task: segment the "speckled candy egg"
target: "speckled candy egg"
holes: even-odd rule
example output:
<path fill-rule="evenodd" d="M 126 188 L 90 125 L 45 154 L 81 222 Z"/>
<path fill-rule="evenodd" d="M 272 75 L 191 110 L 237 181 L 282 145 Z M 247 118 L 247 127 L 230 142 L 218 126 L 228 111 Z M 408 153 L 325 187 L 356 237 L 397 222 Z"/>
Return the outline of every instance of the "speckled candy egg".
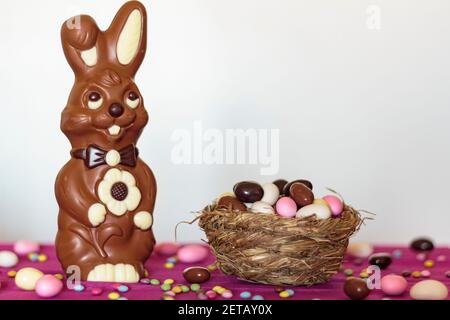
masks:
<path fill-rule="evenodd" d="M 312 204 L 302 208 L 297 212 L 296 216 L 299 218 L 305 218 L 310 217 L 315 215 L 317 219 L 321 220 L 330 218 L 332 214 L 330 209 L 328 206 L 317 204 Z"/>
<path fill-rule="evenodd" d="M 180 244 L 172 242 L 165 242 L 157 245 L 156 245 L 155 249 L 155 253 L 156 253 L 161 256 L 168 257 L 172 257 L 176 255 L 181 246 L 180 245 Z"/>
<path fill-rule="evenodd" d="M 283 191 L 283 195 L 288 196 L 290 195 L 290 190 L 291 186 L 295 183 L 301 183 L 308 187 L 311 190 L 313 190 L 313 186 L 311 182 L 307 180 L 299 179 L 301 180 L 296 180 L 288 183 L 284 186 Z"/>
<path fill-rule="evenodd" d="M 51 298 L 56 296 L 62 291 L 63 287 L 63 282 L 51 275 L 45 275 L 36 282 L 36 285 L 35 290 L 38 296 L 42 298 Z"/>
<path fill-rule="evenodd" d="M 14 250 L 19 256 L 23 256 L 27 255 L 31 253 L 38 253 L 40 249 L 40 247 L 39 243 L 31 241 L 25 240 L 21 240 L 23 241 L 19 241 L 14 244 Z"/>
<path fill-rule="evenodd" d="M 262 186 L 264 193 L 264 195 L 261 201 L 266 203 L 272 206 L 273 205 L 278 201 L 280 194 L 280 192 L 278 186 L 272 183 L 267 183 L 269 184 L 265 184 Z"/>
<path fill-rule="evenodd" d="M 23 290 L 29 291 L 33 291 L 35 289 L 37 281 L 43 277 L 44 275 L 42 272 L 34 268 L 24 268 L 20 270 L 16 273 L 15 279 L 15 283 L 17 287 Z"/>
<path fill-rule="evenodd" d="M 255 213 L 268 214 L 275 214 L 275 209 L 270 204 L 260 201 L 258 201 L 253 204 L 251 208 L 251 212 Z"/>
<path fill-rule="evenodd" d="M 276 204 L 276 213 L 281 216 L 283 217 L 290 218 L 295 217 L 297 212 L 297 205 L 294 200 L 288 197 L 284 197 L 280 199 L 279 199 L 277 203 Z"/>
<path fill-rule="evenodd" d="M 3 268 L 10 268 L 16 266 L 19 260 L 16 254 L 10 251 L 0 251 L 0 267 Z"/>
<path fill-rule="evenodd" d="M 185 263 L 196 263 L 200 262 L 204 260 L 208 257 L 209 253 L 209 251 L 205 246 L 197 245 L 188 245 L 179 249 L 177 255 L 180 262 Z"/>
<path fill-rule="evenodd" d="M 236 196 L 241 202 L 246 203 L 253 203 L 259 201 L 263 198 L 264 192 L 263 188 L 257 183 L 255 182 L 241 182 L 237 184 L 236 184 L 234 188 L 234 192 Z"/>
<path fill-rule="evenodd" d="M 411 298 L 415 300 L 443 300 L 447 299 L 448 295 L 448 290 L 445 284 L 439 281 L 435 280 L 424 280 L 417 283 L 411 288 L 410 293 Z"/>
<path fill-rule="evenodd" d="M 344 205 L 342 200 L 336 196 L 332 195 L 329 195 L 322 198 L 328 203 L 328 204 L 331 209 L 332 213 L 333 216 L 336 217 L 341 215 L 344 209 Z"/>
<path fill-rule="evenodd" d="M 381 288 L 383 292 L 387 295 L 392 296 L 397 296 L 401 295 L 406 291 L 408 284 L 406 280 L 403 276 L 395 275 L 385 275 L 381 280 Z"/>

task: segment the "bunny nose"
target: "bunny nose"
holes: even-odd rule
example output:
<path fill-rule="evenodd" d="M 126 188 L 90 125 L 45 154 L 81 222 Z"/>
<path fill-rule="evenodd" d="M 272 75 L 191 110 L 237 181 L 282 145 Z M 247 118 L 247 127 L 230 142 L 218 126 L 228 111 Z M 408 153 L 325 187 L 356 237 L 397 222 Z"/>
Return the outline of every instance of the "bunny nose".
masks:
<path fill-rule="evenodd" d="M 124 111 L 124 109 L 122 105 L 118 103 L 113 103 L 109 108 L 109 113 L 112 117 L 117 118 L 118 118 L 123 115 Z"/>

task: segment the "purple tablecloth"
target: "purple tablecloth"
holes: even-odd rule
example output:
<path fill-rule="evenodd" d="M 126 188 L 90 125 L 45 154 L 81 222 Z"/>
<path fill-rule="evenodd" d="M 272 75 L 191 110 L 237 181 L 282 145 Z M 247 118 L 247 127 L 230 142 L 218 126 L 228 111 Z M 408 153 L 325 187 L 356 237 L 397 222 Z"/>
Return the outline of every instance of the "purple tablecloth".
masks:
<path fill-rule="evenodd" d="M 394 253 L 393 262 L 389 268 L 382 271 L 382 275 L 391 274 L 400 274 L 404 271 L 419 271 L 428 270 L 432 273 L 429 278 L 441 281 L 450 287 L 450 279 L 445 275 L 450 269 L 450 249 L 441 247 L 432 251 L 427 257 L 435 262 L 434 267 L 428 268 L 424 267 L 424 262 L 418 259 L 416 253 L 404 247 L 377 247 L 375 252 L 383 252 Z M 47 274 L 57 274 L 63 272 L 55 256 L 54 246 L 43 246 L 40 252 L 48 256 L 48 262 L 32 262 L 26 257 L 22 257 L 18 266 L 10 269 L 0 268 L 0 279 L 2 285 L 0 289 L 0 300 L 35 299 L 40 299 L 35 292 L 26 292 L 17 288 L 14 283 L 14 279 L 8 277 L 8 271 L 15 270 L 25 267 L 34 267 Z M 212 272 L 211 281 L 202 285 L 202 289 L 207 290 L 219 285 L 232 291 L 234 295 L 233 299 L 240 299 L 240 294 L 244 291 L 250 292 L 252 296 L 259 295 L 268 300 L 281 299 L 273 286 L 250 284 L 222 274 L 219 270 Z M 296 293 L 289 299 L 296 300 L 303 300 L 320 299 L 324 300 L 337 299 L 348 299 L 343 292 L 343 284 L 346 277 L 341 270 L 329 283 L 308 288 L 300 287 L 292 288 Z M 182 275 L 184 269 L 191 266 L 179 263 L 172 269 L 165 268 L 166 258 L 153 255 L 146 265 L 150 273 L 149 278 L 163 281 L 167 279 L 174 279 L 176 284 L 187 284 Z M 67 300 L 93 299 L 101 300 L 108 299 L 108 294 L 114 291 L 112 284 L 84 283 L 85 291 L 77 292 L 64 288 L 63 292 L 54 299 Z M 161 299 L 163 292 L 160 286 L 141 284 L 135 285 L 128 285 L 130 290 L 126 293 L 122 293 L 121 296 L 130 300 L 157 300 Z M 358 266 L 351 259 L 347 259 L 342 270 L 350 268 L 357 277 L 362 270 L 368 266 L 367 260 Z M 418 278 L 408 277 L 409 288 L 405 294 L 399 297 L 390 297 L 390 299 L 410 299 L 408 292 L 410 287 L 415 283 L 426 278 Z M 196 293 L 190 292 L 177 295 L 176 300 L 191 300 L 198 299 Z M 388 298 L 379 290 L 373 290 L 367 299 L 374 300 Z M 99 296 L 94 296 L 91 291 L 94 288 L 103 288 L 103 293 Z M 207 260 L 199 265 L 204 266 L 214 263 L 214 258 L 212 254 Z M 11 245 L 0 245 L 0 250 L 13 250 Z"/>

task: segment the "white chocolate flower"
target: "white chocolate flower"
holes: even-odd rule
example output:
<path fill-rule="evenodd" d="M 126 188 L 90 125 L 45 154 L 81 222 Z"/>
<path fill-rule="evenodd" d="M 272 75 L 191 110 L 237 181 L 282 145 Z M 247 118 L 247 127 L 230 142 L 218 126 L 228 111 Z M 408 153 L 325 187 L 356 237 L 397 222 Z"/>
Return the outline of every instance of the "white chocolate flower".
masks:
<path fill-rule="evenodd" d="M 98 187 L 98 195 L 100 199 L 107 207 L 111 213 L 117 216 L 122 216 L 128 211 L 134 211 L 139 206 L 141 199 L 141 192 L 136 186 L 136 181 L 132 174 L 126 171 L 122 171 L 118 169 L 110 169 L 106 174 Z"/>

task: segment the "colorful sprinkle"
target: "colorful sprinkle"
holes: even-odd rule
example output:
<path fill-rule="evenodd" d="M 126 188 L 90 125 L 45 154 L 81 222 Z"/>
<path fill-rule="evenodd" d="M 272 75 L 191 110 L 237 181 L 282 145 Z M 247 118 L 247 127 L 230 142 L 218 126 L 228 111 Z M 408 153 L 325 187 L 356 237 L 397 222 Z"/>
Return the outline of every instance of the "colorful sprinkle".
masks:
<path fill-rule="evenodd" d="M 402 274 L 402 276 L 406 278 L 411 276 L 412 273 L 409 271 L 403 271 Z"/>
<path fill-rule="evenodd" d="M 182 293 L 182 288 L 179 286 L 174 286 L 172 289 L 172 291 L 173 293 L 178 294 Z"/>
<path fill-rule="evenodd" d="M 447 260 L 447 257 L 444 255 L 439 255 L 436 260 L 439 262 L 443 262 Z"/>
<path fill-rule="evenodd" d="M 167 284 L 171 285 L 174 284 L 175 281 L 172 279 L 167 279 L 162 283 Z"/>
<path fill-rule="evenodd" d="M 7 272 L 7 276 L 10 278 L 14 278 L 16 276 L 17 272 L 13 270 Z"/>
<path fill-rule="evenodd" d="M 166 295 L 163 295 L 162 298 L 162 300 L 169 301 L 174 301 L 175 299 L 174 297 Z"/>
<path fill-rule="evenodd" d="M 199 292 L 197 296 L 199 300 L 208 300 L 208 296 L 203 292 Z"/>
<path fill-rule="evenodd" d="M 217 270 L 217 266 L 216 264 L 212 264 L 208 266 L 207 265 L 207 269 L 212 272 L 213 271 Z"/>
<path fill-rule="evenodd" d="M 431 276 L 431 272 L 428 270 L 423 270 L 422 272 L 421 270 L 421 275 L 422 277 L 426 277 L 426 278 Z"/>
<path fill-rule="evenodd" d="M 205 293 L 208 298 L 208 299 L 212 300 L 216 298 L 217 297 L 217 293 L 215 291 L 211 290 L 210 290 Z"/>
<path fill-rule="evenodd" d="M 287 289 L 286 292 L 288 292 L 289 296 L 291 297 L 295 295 L 295 291 L 292 289 Z"/>
<path fill-rule="evenodd" d="M 108 299 L 111 300 L 118 300 L 120 298 L 120 294 L 116 292 L 112 292 L 108 294 Z"/>
<path fill-rule="evenodd" d="M 416 255 L 416 259 L 420 261 L 425 261 L 427 257 L 427 254 L 425 253 L 420 253 Z"/>
<path fill-rule="evenodd" d="M 151 283 L 150 279 L 146 278 L 144 278 L 140 280 L 140 283 L 143 284 L 147 285 L 151 284 Z"/>
<path fill-rule="evenodd" d="M 171 290 L 171 285 L 169 284 L 163 284 L 161 287 L 161 288 L 163 291 L 167 291 Z"/>
<path fill-rule="evenodd" d="M 257 295 L 253 296 L 252 300 L 258 301 L 263 300 L 264 300 L 264 297 L 260 295 Z"/>
<path fill-rule="evenodd" d="M 181 285 L 182 292 L 184 293 L 188 293 L 190 291 L 189 287 L 185 285 Z"/>
<path fill-rule="evenodd" d="M 348 277 L 353 275 L 353 270 L 351 269 L 345 269 L 344 272 L 345 275 L 348 276 Z"/>
<path fill-rule="evenodd" d="M 151 285 L 156 286 L 160 285 L 160 281 L 157 279 L 151 279 L 150 282 Z"/>
<path fill-rule="evenodd" d="M 419 271 L 413 271 L 415 272 L 411 272 L 413 273 L 411 274 L 413 278 L 420 278 L 422 275 L 423 274 Z"/>
<path fill-rule="evenodd" d="M 74 291 L 79 292 L 83 292 L 85 290 L 85 286 L 81 284 L 78 284 L 74 286 L 73 289 Z"/>
<path fill-rule="evenodd" d="M 279 293 L 279 296 L 284 299 L 289 298 L 291 297 L 288 291 L 283 291 Z"/>
<path fill-rule="evenodd" d="M 360 273 L 360 278 L 361 278 L 365 279 L 369 277 L 369 274 L 365 271 L 364 271 Z"/>
<path fill-rule="evenodd" d="M 233 294 L 230 290 L 226 290 L 220 295 L 225 299 L 229 299 L 233 298 Z"/>
<path fill-rule="evenodd" d="M 35 253 L 32 253 L 28 254 L 28 259 L 32 262 L 37 262 L 39 258 L 39 255 Z"/>
<path fill-rule="evenodd" d="M 38 256 L 38 261 L 41 262 L 46 262 L 48 259 L 47 255 L 43 254 L 42 254 Z"/>
<path fill-rule="evenodd" d="M 165 261 L 168 263 L 176 264 L 178 261 L 176 257 L 172 257 L 170 258 L 169 258 Z"/>
<path fill-rule="evenodd" d="M 402 254 L 402 251 L 398 249 L 396 251 L 395 249 L 392 253 L 393 257 L 397 259 L 401 258 Z"/>
<path fill-rule="evenodd" d="M 172 263 L 165 263 L 164 267 L 167 269 L 172 269 L 176 266 Z"/>
<path fill-rule="evenodd" d="M 65 277 L 61 274 L 54 274 L 54 277 L 59 280 L 63 280 L 64 278 Z"/>
<path fill-rule="evenodd" d="M 250 292 L 246 291 L 245 291 L 241 293 L 240 296 L 242 299 L 249 299 L 252 295 Z"/>

